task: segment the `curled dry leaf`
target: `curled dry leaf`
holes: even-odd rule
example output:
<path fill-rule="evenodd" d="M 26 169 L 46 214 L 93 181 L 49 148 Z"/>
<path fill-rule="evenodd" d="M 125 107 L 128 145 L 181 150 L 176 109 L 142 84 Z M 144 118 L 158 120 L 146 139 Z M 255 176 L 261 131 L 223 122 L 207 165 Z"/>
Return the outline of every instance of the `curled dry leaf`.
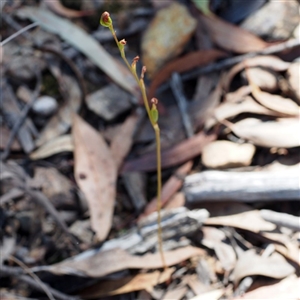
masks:
<path fill-rule="evenodd" d="M 261 89 L 265 91 L 272 92 L 276 91 L 279 87 L 276 75 L 274 72 L 269 72 L 271 71 L 258 67 L 255 67 L 251 68 L 247 68 L 246 71 L 246 75 L 249 81 L 250 79 L 252 83 L 256 85 Z"/>
<path fill-rule="evenodd" d="M 225 102 L 218 106 L 215 110 L 213 116 L 206 121 L 205 126 L 206 130 L 210 128 L 219 122 L 221 122 L 226 119 L 234 117 L 242 113 L 253 113 L 272 116 L 284 116 L 283 114 L 268 109 L 262 106 L 255 101 L 251 96 L 247 96 L 239 102 L 232 103 L 230 102 Z"/>
<path fill-rule="evenodd" d="M 113 158 L 108 146 L 105 141 L 99 133 L 82 119 L 77 115 L 73 115 L 73 127 L 74 153 L 75 175 L 76 181 L 86 198 L 88 202 L 91 219 L 91 228 L 95 231 L 99 241 L 103 241 L 106 237 L 111 227 L 115 199 L 116 189 L 117 169 Z"/>
<path fill-rule="evenodd" d="M 300 142 L 299 139 L 300 123 L 298 118 L 281 118 L 274 121 L 263 121 L 258 119 L 252 118 L 248 118 L 231 125 L 230 128 L 236 135 L 251 142 L 256 145 L 264 147 L 270 147 L 285 148 L 298 147 Z"/>
<path fill-rule="evenodd" d="M 287 72 L 287 78 L 291 89 L 294 94 L 296 99 L 297 99 L 298 103 L 300 103 L 300 89 L 299 84 L 300 80 L 300 76 L 299 72 L 300 68 L 300 63 L 299 61 L 291 64 Z M 299 32 L 300 30 L 300 24 L 299 27 Z"/>
<path fill-rule="evenodd" d="M 260 212 L 257 210 L 252 210 L 243 212 L 232 214 L 224 216 L 219 216 L 208 218 L 204 223 L 208 225 L 216 225 L 232 227 L 243 229 L 257 233 L 261 231 L 272 231 L 277 227 L 271 223 L 266 221 L 260 216 Z"/>
<path fill-rule="evenodd" d="M 75 274 L 78 276 L 97 278 L 119 271 L 130 268 L 133 269 L 152 269 L 165 267 L 164 266 L 159 253 L 152 254 L 148 254 L 141 256 L 134 256 L 119 248 L 115 248 L 110 250 L 88 255 L 72 258 L 50 266 L 32 268 L 33 271 L 46 270 L 58 275 L 71 274 Z M 203 255 L 203 251 L 202 249 L 190 246 L 186 246 L 172 251 L 168 251 L 164 252 L 166 266 L 171 266 L 177 264 L 194 256 Z"/>
<path fill-rule="evenodd" d="M 205 25 L 214 43 L 215 43 L 220 47 L 226 50 L 231 51 L 238 53 L 245 53 L 250 52 L 259 51 L 267 47 L 269 44 L 264 41 L 253 34 L 241 28 L 227 22 L 212 14 L 206 15 L 201 14 L 200 19 Z"/>
<path fill-rule="evenodd" d="M 238 260 L 233 273 L 234 282 L 237 283 L 243 278 L 249 276 L 259 275 L 266 276 L 273 278 L 280 279 L 288 276 L 294 273 L 295 271 L 294 267 L 287 262 L 283 256 L 278 253 L 273 253 L 270 257 L 266 257 L 260 256 L 256 254 L 254 248 L 243 253 Z"/>
<path fill-rule="evenodd" d="M 258 56 L 256 57 L 247 59 L 236 65 L 232 68 L 230 70 L 227 74 L 226 79 L 223 84 L 223 88 L 227 91 L 229 90 L 231 82 L 235 75 L 241 71 L 246 67 L 250 68 L 251 67 L 262 67 L 270 69 L 279 72 L 286 71 L 290 65 L 290 63 L 286 62 L 285 62 L 279 58 L 274 56 Z"/>
<path fill-rule="evenodd" d="M 47 142 L 42 146 L 30 154 L 30 159 L 35 160 L 46 158 L 58 153 L 65 152 L 73 152 L 74 148 L 72 137 L 71 135 L 64 135 L 56 138 Z"/>
<path fill-rule="evenodd" d="M 256 100 L 263 105 L 268 108 L 274 111 L 276 111 L 280 113 L 288 115 L 295 116 L 299 115 L 300 111 L 299 107 L 292 99 L 286 98 L 283 97 L 279 95 L 275 95 L 262 91 L 261 91 L 260 87 L 256 84 L 257 80 L 257 76 L 250 71 L 252 70 L 247 68 L 246 70 L 246 74 L 249 82 L 252 89 L 252 93 Z"/>
<path fill-rule="evenodd" d="M 65 17 L 70 18 L 74 18 L 91 15 L 95 13 L 94 11 L 79 11 L 67 8 L 62 5 L 59 0 L 44 0 L 44 2 L 46 5 L 48 7 L 53 11 L 58 14 Z"/>

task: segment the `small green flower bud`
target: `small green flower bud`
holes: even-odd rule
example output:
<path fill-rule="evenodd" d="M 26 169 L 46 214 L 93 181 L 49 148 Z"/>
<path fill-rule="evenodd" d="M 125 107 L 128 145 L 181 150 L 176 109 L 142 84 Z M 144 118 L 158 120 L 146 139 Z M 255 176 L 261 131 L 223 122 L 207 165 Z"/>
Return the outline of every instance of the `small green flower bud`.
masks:
<path fill-rule="evenodd" d="M 139 60 L 139 56 L 136 56 L 133 60 L 131 66 L 131 67 L 134 72 L 136 72 L 136 64 Z"/>
<path fill-rule="evenodd" d="M 159 117 L 157 108 L 158 100 L 156 98 L 152 98 L 151 101 L 152 104 L 150 112 L 151 119 L 152 123 L 156 124 L 158 120 L 158 116 Z"/>
<path fill-rule="evenodd" d="M 100 20 L 100 24 L 105 27 L 110 27 L 112 25 L 112 21 L 110 17 L 110 14 L 108 12 L 104 12 L 101 16 Z"/>

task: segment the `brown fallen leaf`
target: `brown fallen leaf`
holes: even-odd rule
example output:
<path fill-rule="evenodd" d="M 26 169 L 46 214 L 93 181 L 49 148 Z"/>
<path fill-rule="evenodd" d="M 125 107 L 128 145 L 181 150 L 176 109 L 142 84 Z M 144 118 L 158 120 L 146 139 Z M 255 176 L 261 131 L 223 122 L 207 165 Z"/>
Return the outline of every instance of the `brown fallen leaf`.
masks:
<path fill-rule="evenodd" d="M 243 252 L 240 256 L 234 269 L 233 274 L 233 279 L 236 285 L 243 277 L 251 276 L 260 275 L 269 277 L 279 279 L 286 277 L 294 273 L 295 271 L 294 267 L 287 262 L 283 256 L 278 253 L 274 252 L 271 256 L 267 257 L 260 256 L 255 253 L 255 249 L 250 249 L 250 250 Z"/>
<path fill-rule="evenodd" d="M 185 72 L 194 68 L 201 66 L 206 65 L 220 58 L 226 57 L 227 53 L 223 51 L 212 49 L 208 50 L 201 50 L 189 53 L 182 57 L 173 60 L 167 64 L 154 75 L 148 93 L 150 99 L 155 96 L 156 89 L 163 83 L 168 80 L 173 72 L 177 72 L 180 73 Z"/>
<path fill-rule="evenodd" d="M 62 16 L 69 18 L 74 18 L 91 15 L 95 13 L 95 11 L 80 11 L 67 8 L 62 5 L 59 0 L 46 0 L 42 1 L 46 4 L 46 6 L 56 13 Z"/>
<path fill-rule="evenodd" d="M 134 276 L 126 277 L 120 279 L 108 281 L 102 281 L 86 289 L 79 294 L 85 299 L 92 299 L 105 296 L 123 294 L 144 289 L 148 290 L 154 287 L 155 285 L 160 284 L 168 280 L 175 269 L 173 268 L 168 268 L 163 272 L 157 271 L 150 273 L 141 273 Z"/>
<path fill-rule="evenodd" d="M 212 14 L 208 15 L 201 14 L 200 19 L 205 25 L 214 43 L 220 47 L 226 50 L 231 51 L 238 53 L 246 53 L 250 52 L 259 51 L 267 47 L 269 44 L 253 34 L 239 27 L 227 22 Z"/>
<path fill-rule="evenodd" d="M 167 182 L 163 185 L 162 189 L 161 200 L 161 204 L 163 208 L 165 204 L 166 204 L 175 193 L 181 188 L 183 184 L 183 179 L 182 181 L 181 177 L 184 178 L 184 177 L 191 169 L 193 165 L 193 161 L 189 161 L 185 163 L 185 164 L 178 168 L 174 175 L 169 178 Z M 157 210 L 157 198 L 155 197 L 149 202 L 140 218 L 148 215 Z"/>
<path fill-rule="evenodd" d="M 106 238 L 111 226 L 115 200 L 117 171 L 114 160 L 108 146 L 100 134 L 93 128 L 77 115 L 73 114 L 73 124 L 72 133 L 74 144 L 74 170 L 76 181 L 78 185 L 84 194 L 88 202 L 91 219 L 91 227 L 96 233 L 98 240 L 102 241 Z"/>
<path fill-rule="evenodd" d="M 163 150 L 161 155 L 162 159 L 162 168 L 165 168 L 177 165 L 185 162 L 193 158 L 201 153 L 203 147 L 207 144 L 216 139 L 216 134 L 205 135 L 202 131 L 191 138 L 186 140 L 167 150 Z M 135 159 L 127 161 L 123 166 L 121 173 L 133 171 L 152 171 L 156 169 L 156 153 L 151 153 L 145 155 L 140 158 Z"/>
<path fill-rule="evenodd" d="M 69 274 L 75 274 L 78 276 L 84 276 L 96 278 L 98 277 L 102 277 L 109 274 L 126 269 L 155 269 L 164 267 L 161 257 L 159 253 L 152 254 L 148 254 L 141 256 L 134 256 L 119 248 L 115 248 L 110 250 L 96 253 L 89 256 L 85 256 L 80 258 L 68 259 L 62 262 L 50 266 L 34 268 L 33 271 L 42 270 L 46 270 L 58 275 Z M 177 264 L 194 256 L 203 255 L 205 251 L 197 247 L 187 246 L 171 251 L 164 252 L 165 260 L 168 267 Z"/>
<path fill-rule="evenodd" d="M 238 136 L 249 141 L 256 145 L 264 147 L 269 147 L 286 148 L 297 147 L 300 145 L 299 138 L 300 127 L 300 123 L 298 118 L 281 118 L 274 121 L 267 121 L 265 122 L 261 120 L 253 118 L 248 118 L 231 125 L 229 125 L 231 130 Z"/>
<path fill-rule="evenodd" d="M 246 69 L 246 74 L 252 89 L 252 93 L 256 100 L 264 106 L 274 111 L 291 116 L 298 116 L 300 112 L 300 109 L 298 105 L 291 99 L 282 97 L 283 96 L 268 93 L 263 91 L 255 84 L 254 79 L 251 74 L 251 73 L 248 72 L 248 69 Z"/>
<path fill-rule="evenodd" d="M 257 57 L 250 58 L 245 60 L 231 68 L 227 74 L 225 79 L 223 83 L 223 88 L 227 91 L 229 90 L 232 80 L 235 76 L 235 75 L 241 71 L 246 67 L 250 68 L 251 67 L 262 67 L 278 72 L 286 71 L 289 67 L 290 63 L 286 62 L 275 56 L 255 56 Z"/>
<path fill-rule="evenodd" d="M 110 147 L 112 155 L 114 159 L 117 169 L 119 169 L 128 153 L 132 145 L 133 139 L 133 135 L 135 131 L 139 117 L 137 113 L 131 115 L 125 120 L 117 134 L 112 139 Z"/>

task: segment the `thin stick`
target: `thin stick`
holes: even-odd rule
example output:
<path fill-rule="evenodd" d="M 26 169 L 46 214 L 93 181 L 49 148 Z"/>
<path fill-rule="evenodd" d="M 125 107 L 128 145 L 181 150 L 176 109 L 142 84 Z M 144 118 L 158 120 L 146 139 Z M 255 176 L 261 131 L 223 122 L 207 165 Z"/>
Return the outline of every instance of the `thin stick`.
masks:
<path fill-rule="evenodd" d="M 32 28 L 33 28 L 39 25 L 39 22 L 35 22 L 21 29 L 15 33 L 10 36 L 6 39 L 4 41 L 0 42 L 0 46 L 3 46 L 18 36 L 31 29 Z"/>
<path fill-rule="evenodd" d="M 38 276 L 33 273 L 23 262 L 11 255 L 9 257 L 10 261 L 11 260 L 17 264 L 27 273 L 36 281 L 42 290 L 43 290 L 50 300 L 55 300 L 51 292 L 45 284 L 43 284 L 43 283 Z"/>

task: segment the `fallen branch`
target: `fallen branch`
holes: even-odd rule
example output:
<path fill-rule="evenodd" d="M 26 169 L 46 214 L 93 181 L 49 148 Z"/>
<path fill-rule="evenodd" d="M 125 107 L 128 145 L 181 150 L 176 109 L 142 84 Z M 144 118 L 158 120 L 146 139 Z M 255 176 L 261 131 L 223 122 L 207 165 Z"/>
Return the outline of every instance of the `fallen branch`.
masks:
<path fill-rule="evenodd" d="M 187 176 L 185 180 L 184 189 L 188 203 L 193 204 L 205 201 L 220 201 L 233 200 L 245 202 L 269 201 L 290 200 L 300 200 L 299 185 L 299 176 L 298 172 L 288 171 L 275 172 L 267 171 L 239 172 L 217 171 L 205 171 L 203 172 Z"/>

